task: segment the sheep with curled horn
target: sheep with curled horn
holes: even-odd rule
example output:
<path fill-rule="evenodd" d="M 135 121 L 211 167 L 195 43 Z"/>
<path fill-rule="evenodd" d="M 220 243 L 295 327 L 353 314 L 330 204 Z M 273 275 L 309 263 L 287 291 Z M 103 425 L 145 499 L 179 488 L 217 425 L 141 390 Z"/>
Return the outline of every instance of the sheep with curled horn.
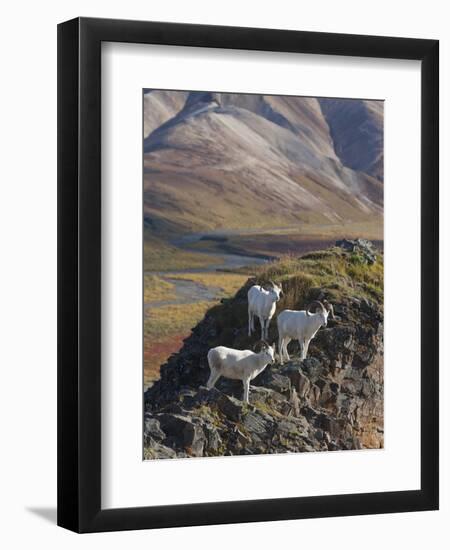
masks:
<path fill-rule="evenodd" d="M 280 299 L 283 291 L 281 284 L 278 285 L 272 281 L 269 282 L 271 286 L 267 289 L 259 285 L 253 285 L 248 292 L 248 336 L 251 336 L 253 331 L 255 330 L 254 323 L 254 317 L 258 316 L 261 326 L 261 339 L 263 340 L 268 338 L 268 333 L 270 321 L 275 313 L 276 309 L 276 304 Z"/>
<path fill-rule="evenodd" d="M 323 305 L 327 310 L 331 316 L 331 319 L 337 321 L 338 319 L 338 317 L 336 315 L 335 317 L 333 305 L 326 300 L 323 300 Z"/>
<path fill-rule="evenodd" d="M 287 347 L 291 340 L 297 340 L 300 347 L 300 359 L 304 360 L 307 355 L 309 345 L 311 341 L 322 326 L 327 326 L 328 317 L 331 313 L 331 318 L 335 320 L 334 311 L 332 304 L 325 300 L 323 302 L 316 300 L 308 304 L 305 310 L 300 311 L 292 310 L 283 310 L 279 315 L 277 319 L 278 332 L 279 336 L 279 347 L 280 363 L 283 364 L 285 359 L 290 360 Z"/>

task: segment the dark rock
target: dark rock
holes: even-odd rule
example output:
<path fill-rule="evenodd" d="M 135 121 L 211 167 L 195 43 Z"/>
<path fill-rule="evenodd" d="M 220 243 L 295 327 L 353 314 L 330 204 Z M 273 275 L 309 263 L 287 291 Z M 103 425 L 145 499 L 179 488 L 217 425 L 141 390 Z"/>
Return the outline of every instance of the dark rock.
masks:
<path fill-rule="evenodd" d="M 217 429 L 213 425 L 209 424 L 205 424 L 203 428 L 206 436 L 206 443 L 205 448 L 207 452 L 217 453 L 222 445 L 222 440 Z"/>
<path fill-rule="evenodd" d="M 315 357 L 308 356 L 302 363 L 302 369 L 304 373 L 308 376 L 312 376 L 317 377 L 321 374 L 324 369 L 320 361 Z M 317 335 L 312 341 L 314 344 L 317 337 Z M 318 334 L 322 334 L 320 330 Z"/>
<path fill-rule="evenodd" d="M 251 404 L 264 404 L 270 407 L 280 405 L 281 403 L 286 401 L 285 396 L 284 396 L 272 389 L 267 388 L 263 386 L 250 386 L 250 392 L 249 399 Z"/>
<path fill-rule="evenodd" d="M 156 416 L 161 426 L 166 435 L 165 443 L 171 443 L 178 447 L 184 448 L 190 454 L 194 456 L 202 456 L 204 445 L 206 440 L 205 435 L 201 427 L 193 423 L 191 418 L 175 414 L 163 413 Z"/>
<path fill-rule="evenodd" d="M 299 436 L 297 435 L 307 436 L 308 432 L 307 430 L 307 426 L 304 422 L 292 419 L 293 420 L 282 420 L 277 423 L 276 428 L 276 432 L 280 434 L 284 434 L 286 436 Z"/>
<path fill-rule="evenodd" d="M 341 448 L 336 442 L 332 441 L 331 440 L 328 444 L 328 450 L 331 451 L 336 451 L 341 450 Z"/>
<path fill-rule="evenodd" d="M 377 253 L 373 243 L 365 239 L 359 239 L 353 240 L 344 239 L 336 241 L 336 246 L 342 248 L 343 250 L 357 254 L 368 264 L 372 264 L 376 261 L 377 257 Z"/>
<path fill-rule="evenodd" d="M 331 416 L 321 412 L 315 420 L 316 425 L 323 430 L 331 434 L 332 439 L 337 436 L 341 433 L 341 421 Z"/>
<path fill-rule="evenodd" d="M 217 400 L 217 405 L 219 409 L 226 417 L 235 422 L 237 422 L 241 419 L 243 412 L 244 406 L 245 406 L 243 402 L 236 399 L 225 394 L 221 394 Z"/>
<path fill-rule="evenodd" d="M 291 393 L 289 401 L 290 405 L 291 405 L 294 416 L 298 417 L 300 414 L 300 401 L 296 392 L 295 388 L 291 388 Z"/>
<path fill-rule="evenodd" d="M 175 415 L 183 415 L 187 414 L 187 411 L 178 403 L 171 403 L 165 406 L 164 406 L 162 410 L 166 413 L 172 414 Z"/>
<path fill-rule="evenodd" d="M 177 458 L 177 453 L 173 449 L 153 440 L 150 436 L 146 442 L 144 451 L 144 455 L 146 459 L 154 459 Z"/>
<path fill-rule="evenodd" d="M 192 424 L 188 424 L 185 428 L 183 432 L 184 446 L 190 455 L 199 457 L 202 456 L 206 441 L 206 438 L 203 430 L 200 426 Z"/>
<path fill-rule="evenodd" d="M 330 389 L 333 394 L 337 394 L 339 392 L 340 388 L 339 384 L 335 383 L 336 382 L 331 382 L 329 385 Z"/>
<path fill-rule="evenodd" d="M 282 372 L 289 377 L 292 385 L 298 393 L 300 398 L 305 399 L 309 391 L 310 387 L 310 382 L 307 376 L 303 373 L 302 368 L 291 365 L 286 369 Z"/>
<path fill-rule="evenodd" d="M 309 392 L 308 393 L 308 399 L 314 404 L 318 404 L 320 399 L 321 391 L 320 392 L 320 387 L 315 384 L 312 384 Z"/>
<path fill-rule="evenodd" d="M 260 412 L 249 412 L 244 418 L 242 423 L 247 432 L 261 436 L 267 435 L 270 430 L 273 420 L 270 416 L 261 414 Z"/>
<path fill-rule="evenodd" d="M 161 429 L 159 421 L 157 419 L 153 418 L 151 414 L 145 412 L 144 419 L 144 442 L 146 438 L 152 438 L 153 440 L 160 441 L 164 440 L 166 436 L 164 432 Z"/>
<path fill-rule="evenodd" d="M 179 393 L 179 398 L 182 403 L 182 406 L 186 408 L 191 408 L 196 402 L 197 401 L 199 392 L 192 388 L 182 388 Z"/>
<path fill-rule="evenodd" d="M 251 438 L 242 433 L 240 430 L 236 430 L 236 441 L 240 449 L 243 449 L 247 447 L 251 442 Z"/>
<path fill-rule="evenodd" d="M 311 407 L 309 406 L 305 406 L 301 408 L 301 413 L 309 422 L 314 421 L 317 417 L 319 413 Z"/>
<path fill-rule="evenodd" d="M 324 437 L 325 432 L 323 430 L 319 429 L 317 431 L 316 429 L 315 435 L 318 440 L 321 441 L 325 438 Z"/>
<path fill-rule="evenodd" d="M 207 389 L 206 387 L 200 387 L 189 400 L 190 407 L 202 405 L 209 405 L 218 401 L 223 394 L 216 388 Z"/>
<path fill-rule="evenodd" d="M 272 370 L 267 369 L 256 378 L 253 383 L 258 386 L 263 386 L 267 388 L 271 389 L 279 393 L 289 396 L 290 389 L 291 385 L 289 377 L 278 373 L 272 372 Z"/>

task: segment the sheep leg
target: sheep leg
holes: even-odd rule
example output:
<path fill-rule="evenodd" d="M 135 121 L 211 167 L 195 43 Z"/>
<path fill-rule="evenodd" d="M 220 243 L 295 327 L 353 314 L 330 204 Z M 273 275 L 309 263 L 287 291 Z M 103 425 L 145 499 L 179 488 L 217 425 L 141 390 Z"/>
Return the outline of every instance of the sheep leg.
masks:
<path fill-rule="evenodd" d="M 243 379 L 244 393 L 244 402 L 249 403 L 249 393 L 250 379 L 245 379 L 244 381 Z"/>
<path fill-rule="evenodd" d="M 248 336 L 251 336 L 253 329 L 253 315 L 249 307 L 248 312 Z"/>
<path fill-rule="evenodd" d="M 304 354 L 303 359 L 306 359 L 307 355 L 310 342 L 311 341 L 306 341 L 304 344 Z"/>
<path fill-rule="evenodd" d="M 259 317 L 260 324 L 261 328 L 261 338 L 263 341 L 264 337 L 264 319 L 261 317 Z"/>
<path fill-rule="evenodd" d="M 283 365 L 283 339 L 280 335 L 279 337 L 278 348 L 279 352 L 279 356 L 280 364 Z"/>
<path fill-rule="evenodd" d="M 280 353 L 280 362 L 282 366 L 284 364 L 284 360 L 287 356 L 286 345 L 286 339 L 280 337 L 279 349 Z"/>
<path fill-rule="evenodd" d="M 270 319 L 265 319 L 265 327 L 264 338 L 267 342 L 268 340 L 268 334 Z"/>
<path fill-rule="evenodd" d="M 298 341 L 300 349 L 300 360 L 303 360 L 305 357 L 304 350 L 305 348 L 304 341 L 300 339 Z"/>
<path fill-rule="evenodd" d="M 221 376 L 219 372 L 215 370 L 211 370 L 211 373 L 207 383 L 207 389 L 211 389 L 215 384 L 220 377 Z"/>
<path fill-rule="evenodd" d="M 287 361 L 290 361 L 290 357 L 288 353 L 287 347 L 291 340 L 290 338 L 286 338 L 285 340 L 284 338 L 284 351 L 285 357 Z"/>

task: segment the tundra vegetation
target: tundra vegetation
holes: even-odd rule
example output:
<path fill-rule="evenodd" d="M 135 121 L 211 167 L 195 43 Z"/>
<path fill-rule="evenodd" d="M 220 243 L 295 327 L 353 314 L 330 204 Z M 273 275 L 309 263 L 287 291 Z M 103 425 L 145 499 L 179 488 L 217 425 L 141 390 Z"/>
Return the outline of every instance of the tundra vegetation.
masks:
<path fill-rule="evenodd" d="M 244 284 L 248 277 L 244 274 L 238 273 L 216 272 L 185 272 L 181 273 L 171 273 L 169 280 L 163 276 L 150 273 L 144 275 L 144 384 L 146 388 L 159 377 L 160 366 L 165 363 L 172 354 L 179 350 L 182 345 L 183 340 L 189 336 L 193 327 L 202 319 L 207 311 L 222 299 L 232 296 Z M 177 299 L 174 282 L 178 280 L 195 284 L 205 293 L 204 298 L 183 300 Z M 156 303 L 158 307 L 153 307 Z"/>
<path fill-rule="evenodd" d="M 377 448 L 383 447 L 383 254 L 368 241 L 343 241 L 327 249 L 307 253 L 302 256 L 286 255 L 265 265 L 239 268 L 233 275 L 243 277 L 235 293 L 225 292 L 220 303 L 202 304 L 209 307 L 206 312 L 198 311 L 198 322 L 177 353 L 172 355 L 162 367 L 159 378 L 145 393 L 144 436 L 144 458 L 160 458 Z M 248 291 L 253 285 L 268 286 L 272 280 L 283 286 L 283 292 L 268 331 L 268 342 L 278 341 L 276 318 L 284 309 L 301 310 L 316 300 L 334 305 L 335 320 L 330 314 L 326 328 L 322 326 L 310 343 L 307 358 L 302 360 L 297 342 L 290 343 L 290 360 L 281 365 L 275 356 L 274 364 L 268 364 L 250 383 L 248 404 L 242 400 L 242 381 L 221 377 L 211 389 L 206 388 L 210 372 L 207 356 L 209 350 L 221 345 L 237 350 L 251 350 L 260 334 L 248 336 Z M 176 323 L 176 313 L 167 324 Z"/>
<path fill-rule="evenodd" d="M 187 265 L 191 268 L 197 268 L 206 267 L 215 261 L 219 263 L 220 257 L 213 257 L 193 251 L 182 250 L 178 247 L 169 244 L 167 240 L 155 237 L 150 231 L 145 231 L 144 238 L 144 249 L 143 254 L 144 272 L 150 271 L 154 272 L 163 271 L 171 271 L 185 269 Z"/>

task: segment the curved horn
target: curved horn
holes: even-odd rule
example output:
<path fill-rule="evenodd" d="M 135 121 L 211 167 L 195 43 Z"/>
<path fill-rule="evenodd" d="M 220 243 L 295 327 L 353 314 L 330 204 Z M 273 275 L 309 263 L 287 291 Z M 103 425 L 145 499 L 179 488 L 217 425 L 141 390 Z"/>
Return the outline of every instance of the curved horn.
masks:
<path fill-rule="evenodd" d="M 330 314 L 332 319 L 335 320 L 336 320 L 336 318 L 334 314 L 334 309 L 332 304 L 325 300 L 324 300 L 323 304 L 327 310 Z"/>
<path fill-rule="evenodd" d="M 321 302 L 316 300 L 316 301 L 311 302 L 306 308 L 306 311 L 307 315 L 311 315 L 310 309 L 315 306 L 319 306 L 324 312 L 326 311 L 324 306 Z"/>
<path fill-rule="evenodd" d="M 252 348 L 255 353 L 259 353 L 261 345 L 261 342 L 259 341 L 257 341 L 253 346 Z"/>
<path fill-rule="evenodd" d="M 264 340 L 258 340 L 253 346 L 253 351 L 257 353 L 265 349 L 267 349 L 268 345 L 266 341 Z"/>

